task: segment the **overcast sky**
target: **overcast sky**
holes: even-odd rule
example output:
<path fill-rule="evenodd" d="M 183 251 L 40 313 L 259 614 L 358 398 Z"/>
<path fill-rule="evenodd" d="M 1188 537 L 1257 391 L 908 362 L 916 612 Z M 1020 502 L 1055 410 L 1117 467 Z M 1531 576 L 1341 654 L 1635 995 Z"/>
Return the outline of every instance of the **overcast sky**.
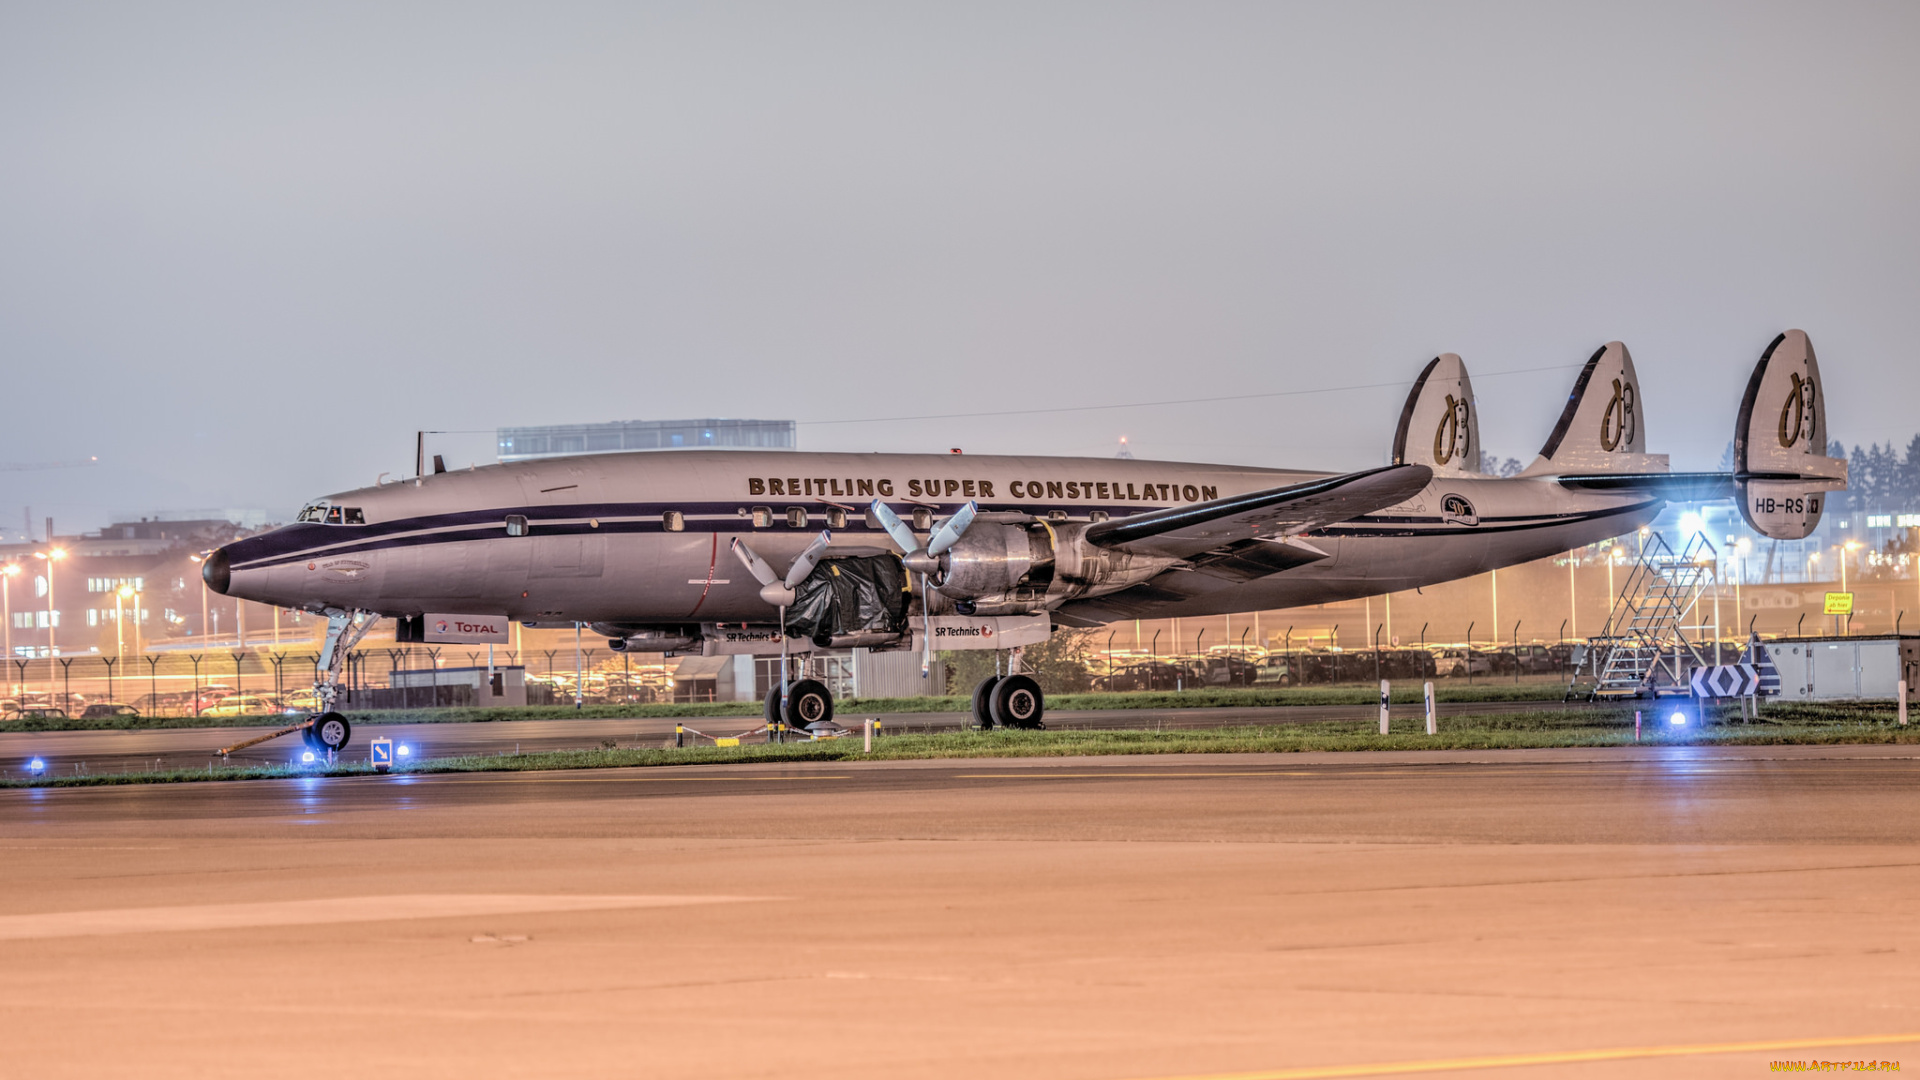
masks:
<path fill-rule="evenodd" d="M 804 449 L 1111 454 L 1124 433 L 1138 456 L 1350 470 L 1383 462 L 1406 385 L 1435 352 L 1458 351 L 1475 377 L 1488 449 L 1529 459 L 1549 431 L 1580 361 L 1609 338 L 1629 344 L 1643 378 L 1649 449 L 1695 469 L 1717 464 L 1750 366 L 1780 328 L 1808 329 L 1827 370 L 1831 430 L 1847 443 L 1906 438 L 1920 428 L 1920 108 L 1920 4 L 1878 4 L 873 4 L 325 4 L 0 4 L 0 341 L 6 406 L 0 462 L 102 461 L 90 470 L 0 472 L 0 529 L 16 538 L 26 503 L 72 532 L 122 510 L 251 505 L 286 513 L 307 497 L 411 470 L 414 430 L 712 415 L 799 419 Z M 490 436 L 442 437 L 450 465 L 491 461 Z M 1237 400 L 1047 414 L 1031 410 L 1204 398 Z"/>

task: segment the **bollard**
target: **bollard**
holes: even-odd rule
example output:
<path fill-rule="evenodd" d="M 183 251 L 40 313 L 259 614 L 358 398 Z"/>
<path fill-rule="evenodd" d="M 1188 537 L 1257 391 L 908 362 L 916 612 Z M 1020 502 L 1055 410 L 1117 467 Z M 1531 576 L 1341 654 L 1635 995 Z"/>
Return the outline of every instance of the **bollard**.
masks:
<path fill-rule="evenodd" d="M 681 724 L 676 724 L 674 739 L 674 744 L 675 748 L 684 748 L 684 741 L 685 727 Z"/>
<path fill-rule="evenodd" d="M 1908 720 L 1908 682 L 1903 679 L 1898 682 L 1898 726 L 1907 726 Z"/>
<path fill-rule="evenodd" d="M 1634 738 L 1636 742 L 1640 741 L 1642 713 L 1639 709 L 1635 711 L 1635 734 Z"/>
<path fill-rule="evenodd" d="M 1434 687 L 1432 681 L 1425 681 L 1423 690 L 1426 730 L 1427 735 L 1437 735 L 1437 713 Z"/>
<path fill-rule="evenodd" d="M 1389 734 L 1390 686 L 1390 681 L 1383 679 L 1380 684 L 1380 724 L 1379 731 L 1382 736 Z"/>
<path fill-rule="evenodd" d="M 865 722 L 864 729 L 864 739 L 863 752 L 868 753 L 872 753 L 874 729 L 876 723 L 875 719 L 870 718 Z"/>

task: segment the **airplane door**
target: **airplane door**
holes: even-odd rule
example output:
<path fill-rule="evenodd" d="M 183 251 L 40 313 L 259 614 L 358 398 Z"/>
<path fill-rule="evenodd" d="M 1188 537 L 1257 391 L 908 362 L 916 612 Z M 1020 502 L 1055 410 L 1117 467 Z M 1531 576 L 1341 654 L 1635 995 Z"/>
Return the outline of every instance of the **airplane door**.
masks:
<path fill-rule="evenodd" d="M 604 571 L 606 536 L 578 519 L 596 512 L 595 507 L 602 501 L 601 477 L 583 468 L 571 466 L 524 472 L 517 477 L 529 509 L 528 578 L 599 578 Z"/>

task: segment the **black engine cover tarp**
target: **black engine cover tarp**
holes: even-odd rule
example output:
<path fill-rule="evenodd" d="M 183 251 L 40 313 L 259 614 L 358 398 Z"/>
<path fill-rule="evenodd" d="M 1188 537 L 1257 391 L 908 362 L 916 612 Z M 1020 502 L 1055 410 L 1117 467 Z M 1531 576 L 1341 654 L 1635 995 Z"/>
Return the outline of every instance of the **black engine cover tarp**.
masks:
<path fill-rule="evenodd" d="M 905 627 L 909 597 L 906 591 L 906 573 L 899 559 L 891 555 L 823 559 L 795 590 L 795 601 L 787 608 L 787 633 L 808 639 L 860 632 L 901 632 Z"/>

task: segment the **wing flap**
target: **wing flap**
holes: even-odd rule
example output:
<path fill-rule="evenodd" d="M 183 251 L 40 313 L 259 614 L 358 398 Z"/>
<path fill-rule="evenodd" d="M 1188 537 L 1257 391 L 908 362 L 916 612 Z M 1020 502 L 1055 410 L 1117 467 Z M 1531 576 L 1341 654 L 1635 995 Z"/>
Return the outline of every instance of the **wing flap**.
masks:
<path fill-rule="evenodd" d="M 1431 467 L 1406 463 L 1146 513 L 1093 525 L 1084 534 L 1088 543 L 1147 555 L 1187 558 L 1250 539 L 1291 536 L 1392 506 L 1418 494 L 1432 479 Z"/>

